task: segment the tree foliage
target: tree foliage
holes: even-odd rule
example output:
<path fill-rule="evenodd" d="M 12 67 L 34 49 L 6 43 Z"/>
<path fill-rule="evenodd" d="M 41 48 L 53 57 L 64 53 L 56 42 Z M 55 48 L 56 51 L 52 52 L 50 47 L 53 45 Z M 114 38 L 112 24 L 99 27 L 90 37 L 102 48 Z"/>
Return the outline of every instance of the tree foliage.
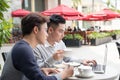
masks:
<path fill-rule="evenodd" d="M 0 0 L 0 49 L 2 46 L 2 44 L 7 42 L 11 35 L 11 31 L 10 33 L 12 27 L 12 23 L 11 20 L 5 20 L 4 16 L 4 12 L 7 11 L 8 7 L 9 9 L 8 1 L 6 0 Z"/>
<path fill-rule="evenodd" d="M 9 7 L 10 6 L 6 3 L 9 1 L 5 0 L 0 0 L 0 20 L 3 20 L 4 18 L 3 12 L 7 11 L 7 10 Z"/>
<path fill-rule="evenodd" d="M 79 7 L 77 6 L 81 4 L 81 0 L 72 0 L 73 4 L 73 7 L 75 8 Z"/>
<path fill-rule="evenodd" d="M 117 12 L 120 13 L 120 10 L 118 9 L 116 9 L 116 5 L 113 5 L 111 1 L 112 0 L 106 0 L 108 1 L 104 4 L 108 5 L 106 6 L 112 10 Z M 118 0 L 114 0 L 116 1 L 117 1 Z M 114 2 L 116 3 L 118 2 Z"/>

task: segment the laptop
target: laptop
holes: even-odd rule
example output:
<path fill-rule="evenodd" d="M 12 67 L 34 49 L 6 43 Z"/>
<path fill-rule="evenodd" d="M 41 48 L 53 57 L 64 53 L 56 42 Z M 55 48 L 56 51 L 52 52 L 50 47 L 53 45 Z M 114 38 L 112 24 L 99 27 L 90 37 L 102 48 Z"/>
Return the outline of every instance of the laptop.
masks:
<path fill-rule="evenodd" d="M 107 43 L 105 46 L 105 51 L 104 60 L 103 64 L 97 64 L 96 66 L 92 66 L 93 71 L 94 73 L 103 74 L 105 73 L 107 62 L 107 58 L 108 50 Z"/>

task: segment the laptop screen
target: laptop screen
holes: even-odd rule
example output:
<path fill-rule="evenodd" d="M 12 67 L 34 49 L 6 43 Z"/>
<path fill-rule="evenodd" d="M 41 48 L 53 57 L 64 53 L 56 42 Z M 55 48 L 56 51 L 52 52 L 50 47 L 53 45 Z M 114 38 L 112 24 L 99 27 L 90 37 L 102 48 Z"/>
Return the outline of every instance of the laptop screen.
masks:
<path fill-rule="evenodd" d="M 96 73 L 105 73 L 106 69 L 107 62 L 107 58 L 108 48 L 106 43 L 105 48 L 104 59 L 104 63 L 102 64 L 98 64 L 97 66 L 93 66 L 93 71 Z"/>
<path fill-rule="evenodd" d="M 108 47 L 106 43 L 105 47 L 105 51 L 104 60 L 104 64 L 102 65 L 107 65 L 107 59 Z"/>

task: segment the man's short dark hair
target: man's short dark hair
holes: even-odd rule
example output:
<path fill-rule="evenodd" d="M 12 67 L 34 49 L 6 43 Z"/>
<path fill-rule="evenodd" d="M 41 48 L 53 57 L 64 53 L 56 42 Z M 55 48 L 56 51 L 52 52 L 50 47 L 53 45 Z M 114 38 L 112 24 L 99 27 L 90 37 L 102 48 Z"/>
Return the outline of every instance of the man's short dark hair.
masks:
<path fill-rule="evenodd" d="M 48 23 L 48 28 L 50 27 L 57 28 L 55 27 L 59 26 L 60 22 L 61 24 L 65 24 L 66 23 L 65 19 L 61 16 L 56 14 L 54 14 L 50 16 L 50 21 Z"/>
<path fill-rule="evenodd" d="M 23 36 L 28 35 L 32 32 L 33 29 L 36 25 L 40 30 L 40 26 L 46 22 L 48 22 L 48 19 L 44 16 L 40 15 L 42 14 L 36 13 L 31 13 L 29 14 L 22 19 L 21 24 L 22 32 Z"/>

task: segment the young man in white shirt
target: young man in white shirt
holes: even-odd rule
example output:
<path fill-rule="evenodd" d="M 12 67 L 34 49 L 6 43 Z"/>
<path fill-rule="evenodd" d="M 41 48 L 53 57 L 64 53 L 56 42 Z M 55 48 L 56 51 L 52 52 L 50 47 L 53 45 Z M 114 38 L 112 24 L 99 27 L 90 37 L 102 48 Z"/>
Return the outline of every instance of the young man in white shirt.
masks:
<path fill-rule="evenodd" d="M 47 41 L 45 45 L 39 45 L 41 44 L 37 45 L 38 46 L 34 49 L 34 53 L 36 54 L 34 54 L 37 60 L 38 65 L 41 67 L 53 67 L 53 64 L 57 63 L 61 63 L 63 59 L 64 62 L 68 62 L 75 61 L 79 62 L 85 65 L 89 65 L 89 63 L 93 63 L 93 65 L 96 65 L 96 61 L 94 60 L 84 60 L 78 59 L 80 60 L 75 60 L 69 57 L 66 57 L 62 54 L 61 54 L 66 47 L 63 41 L 62 40 L 64 36 L 65 27 L 65 23 L 66 23 L 65 19 L 59 15 L 55 15 L 55 14 L 50 17 L 50 22 L 48 22 L 48 34 Z"/>

